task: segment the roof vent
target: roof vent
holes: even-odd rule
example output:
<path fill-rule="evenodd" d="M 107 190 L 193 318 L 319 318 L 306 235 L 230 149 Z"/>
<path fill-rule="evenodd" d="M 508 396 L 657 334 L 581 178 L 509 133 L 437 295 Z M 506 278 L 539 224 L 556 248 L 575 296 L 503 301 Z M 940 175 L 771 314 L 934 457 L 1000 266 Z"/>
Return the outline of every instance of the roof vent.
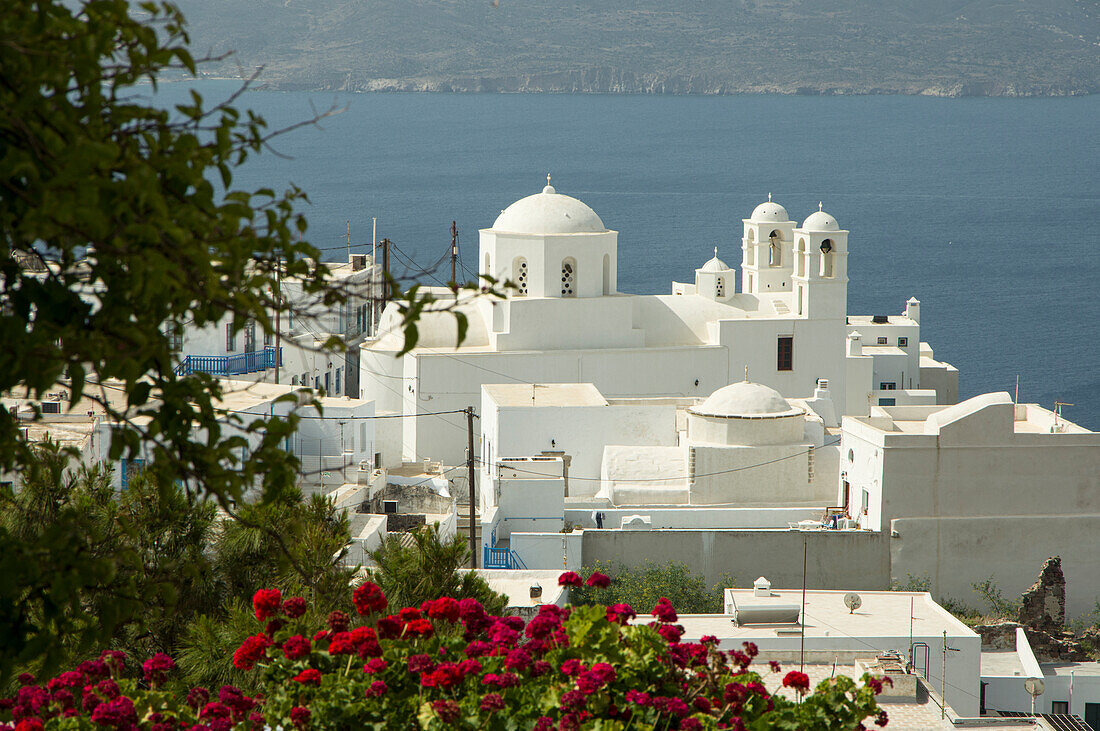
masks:
<path fill-rule="evenodd" d="M 766 578 L 761 576 L 754 583 L 754 597 L 771 597 L 771 583 Z"/>

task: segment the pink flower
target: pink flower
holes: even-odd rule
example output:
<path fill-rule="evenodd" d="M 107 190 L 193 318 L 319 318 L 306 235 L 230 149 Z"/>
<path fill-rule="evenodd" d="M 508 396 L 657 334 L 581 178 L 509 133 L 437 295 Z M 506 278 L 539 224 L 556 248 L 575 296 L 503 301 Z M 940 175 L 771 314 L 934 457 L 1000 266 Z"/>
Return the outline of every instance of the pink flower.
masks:
<path fill-rule="evenodd" d="M 371 659 L 364 665 L 363 669 L 365 673 L 372 674 L 380 673 L 386 670 L 388 666 L 388 662 L 380 657 L 376 657 Z"/>
<path fill-rule="evenodd" d="M 380 680 L 376 680 L 371 683 L 365 694 L 369 698 L 375 698 L 384 695 L 388 690 L 386 683 Z"/>
<path fill-rule="evenodd" d="M 335 610 L 327 616 L 327 623 L 330 629 L 334 632 L 342 632 L 347 631 L 349 624 L 349 619 L 347 614 L 339 610 Z"/>
<path fill-rule="evenodd" d="M 282 600 L 281 591 L 277 589 L 260 589 L 254 595 L 253 602 L 256 619 L 262 621 L 270 617 L 276 616 L 280 614 L 282 610 Z"/>
<path fill-rule="evenodd" d="M 777 661 L 771 660 L 769 662 L 769 666 L 772 672 L 777 673 L 781 672 L 781 666 Z"/>
<path fill-rule="evenodd" d="M 303 685 L 311 685 L 318 686 L 321 684 L 322 676 L 319 670 L 312 668 L 307 668 L 291 679 Z"/>
<path fill-rule="evenodd" d="M 486 613 L 480 602 L 472 598 L 464 598 L 458 602 L 460 619 L 464 621 L 468 621 L 472 619 L 480 619 L 485 617 Z"/>
<path fill-rule="evenodd" d="M 164 682 L 167 678 L 168 673 L 176 667 L 175 662 L 166 654 L 161 652 L 156 654 L 142 664 L 145 679 L 153 685 L 159 685 Z"/>
<path fill-rule="evenodd" d="M 287 659 L 292 660 L 296 660 L 308 656 L 311 651 L 311 645 L 308 639 L 300 635 L 295 635 L 285 640 L 282 646 L 283 652 Z"/>
<path fill-rule="evenodd" d="M 91 720 L 98 725 L 113 726 L 117 728 L 128 728 L 137 723 L 137 715 L 132 701 L 128 697 L 122 696 L 98 705 L 92 713 Z"/>
<path fill-rule="evenodd" d="M 207 703 L 210 697 L 209 692 L 206 688 L 200 687 L 194 687 L 189 692 L 186 698 L 186 704 L 195 710 Z"/>
<path fill-rule="evenodd" d="M 581 576 L 575 572 L 571 571 L 563 572 L 559 577 L 558 582 L 560 586 L 581 587 L 583 582 Z"/>
<path fill-rule="evenodd" d="M 529 654 L 523 648 L 517 648 L 508 652 L 504 664 L 506 669 L 521 671 L 527 668 L 531 661 Z"/>
<path fill-rule="evenodd" d="M 565 675 L 570 676 L 574 676 L 578 675 L 585 670 L 585 667 L 579 659 L 572 658 L 563 662 L 561 666 L 561 672 Z"/>
<path fill-rule="evenodd" d="M 380 612 L 388 607 L 388 602 L 384 594 L 379 586 L 369 581 L 362 584 L 353 591 L 353 601 L 356 607 L 356 611 L 361 615 L 368 615 L 373 613 Z"/>
<path fill-rule="evenodd" d="M 658 627 L 657 631 L 665 640 L 671 644 L 678 643 L 683 631 L 679 625 L 664 624 Z"/>
<path fill-rule="evenodd" d="M 51 690 L 56 690 L 62 688 L 71 688 L 82 687 L 84 683 L 82 673 L 75 671 L 70 671 L 59 674 L 61 675 L 48 681 L 47 688 Z"/>
<path fill-rule="evenodd" d="M 803 693 L 809 690 L 809 678 L 807 674 L 799 671 L 789 671 L 781 683 L 785 687 L 789 687 L 800 693 Z"/>
<path fill-rule="evenodd" d="M 652 701 L 650 697 L 647 693 L 634 690 L 628 690 L 625 695 L 626 700 L 631 703 L 641 706 L 648 706 L 652 704 Z"/>
<path fill-rule="evenodd" d="M 306 600 L 301 597 L 293 597 L 284 601 L 282 609 L 284 614 L 288 617 L 293 619 L 301 617 L 306 611 L 307 607 Z"/>
<path fill-rule="evenodd" d="M 700 731 L 703 727 L 701 723 L 697 718 L 684 718 L 680 725 L 680 729 L 683 731 Z"/>
<path fill-rule="evenodd" d="M 409 657 L 407 663 L 409 673 L 417 673 L 426 672 L 434 669 L 435 665 L 429 655 L 425 654 L 418 654 Z"/>
<path fill-rule="evenodd" d="M 497 693 L 489 693 L 481 698 L 479 705 L 480 710 L 492 713 L 503 709 L 505 705 L 503 698 Z"/>

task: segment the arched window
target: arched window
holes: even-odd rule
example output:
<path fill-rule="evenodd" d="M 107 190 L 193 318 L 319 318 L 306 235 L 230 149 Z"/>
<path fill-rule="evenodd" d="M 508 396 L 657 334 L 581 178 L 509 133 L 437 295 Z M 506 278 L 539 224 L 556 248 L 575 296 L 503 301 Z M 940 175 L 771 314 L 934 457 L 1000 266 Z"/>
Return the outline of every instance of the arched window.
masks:
<path fill-rule="evenodd" d="M 820 276 L 831 279 L 834 275 L 834 259 L 835 255 L 833 243 L 830 239 L 825 239 L 820 246 L 822 254 Z"/>
<path fill-rule="evenodd" d="M 526 296 L 528 293 L 528 265 L 527 260 L 521 256 L 513 259 L 512 274 L 512 279 L 516 287 L 515 292 L 516 296 Z"/>
<path fill-rule="evenodd" d="M 725 286 L 724 277 L 718 276 L 716 279 L 716 297 L 721 298 L 725 297 Z"/>
<path fill-rule="evenodd" d="M 568 257 L 562 261 L 561 272 L 561 295 L 564 297 L 576 297 L 576 270 L 577 268 L 575 258 Z"/>
<path fill-rule="evenodd" d="M 796 276 L 805 276 L 806 268 L 805 258 L 806 244 L 805 239 L 799 238 L 797 246 L 797 250 L 795 254 L 796 272 Z"/>
<path fill-rule="evenodd" d="M 609 254 L 604 253 L 603 262 L 603 294 L 607 295 L 611 294 L 611 263 Z"/>
<path fill-rule="evenodd" d="M 802 285 L 797 286 L 797 314 L 802 316 L 803 312 L 803 302 L 804 298 Z"/>
<path fill-rule="evenodd" d="M 774 267 L 782 266 L 782 239 L 779 230 L 773 230 L 769 235 L 769 266 Z"/>
<path fill-rule="evenodd" d="M 755 265 L 755 239 L 753 230 L 750 229 L 748 233 L 745 257 L 745 264 L 751 266 Z"/>

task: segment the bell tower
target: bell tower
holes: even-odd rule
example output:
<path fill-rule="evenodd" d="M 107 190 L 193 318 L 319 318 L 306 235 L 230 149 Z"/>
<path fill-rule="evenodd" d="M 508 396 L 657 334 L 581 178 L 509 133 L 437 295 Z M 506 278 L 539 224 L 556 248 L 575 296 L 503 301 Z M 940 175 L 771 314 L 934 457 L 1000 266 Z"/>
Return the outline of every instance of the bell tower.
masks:
<path fill-rule="evenodd" d="M 781 292 L 790 292 L 792 288 L 791 274 L 793 270 L 793 234 L 795 226 L 784 207 L 772 201 L 770 192 L 767 201 L 757 206 L 748 219 L 743 219 L 744 234 L 742 244 L 743 255 L 742 264 L 742 292 L 756 295 Z"/>
<path fill-rule="evenodd" d="M 844 318 L 847 312 L 846 298 L 847 292 L 847 236 L 849 232 L 840 228 L 835 218 L 823 211 L 819 202 L 819 210 L 813 213 L 793 232 L 794 242 L 794 269 L 792 277 L 795 296 L 795 314 L 816 319 L 827 318 Z"/>

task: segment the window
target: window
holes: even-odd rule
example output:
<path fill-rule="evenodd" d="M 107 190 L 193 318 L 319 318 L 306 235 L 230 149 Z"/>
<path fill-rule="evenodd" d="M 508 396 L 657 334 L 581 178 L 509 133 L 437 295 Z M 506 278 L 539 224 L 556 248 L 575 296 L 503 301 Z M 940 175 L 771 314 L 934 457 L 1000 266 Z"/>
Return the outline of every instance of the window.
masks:
<path fill-rule="evenodd" d="M 307 373 L 302 373 L 298 383 L 304 387 L 308 387 L 309 383 L 309 377 Z"/>
<path fill-rule="evenodd" d="M 171 352 L 176 353 L 182 352 L 183 342 L 182 328 L 178 323 L 168 322 L 165 327 L 165 333 L 169 346 Z"/>
<path fill-rule="evenodd" d="M 861 514 L 867 515 L 869 510 L 869 504 L 870 498 L 869 491 L 865 489 L 862 490 L 861 510 Z"/>
<path fill-rule="evenodd" d="M 314 378 L 314 390 L 319 391 L 320 391 L 321 387 L 321 379 L 319 376 Z"/>
<path fill-rule="evenodd" d="M 232 322 L 226 324 L 226 352 L 234 352 L 236 349 L 236 334 L 235 334 Z"/>
<path fill-rule="evenodd" d="M 294 386 L 298 385 L 298 377 L 299 376 L 295 375 L 291 377 L 291 385 Z"/>
<path fill-rule="evenodd" d="M 515 295 L 519 296 L 526 296 L 528 293 L 528 265 L 527 260 L 523 257 L 516 257 L 513 262 L 513 268 L 512 277 L 516 287 Z"/>
<path fill-rule="evenodd" d="M 273 333 L 270 331 L 265 329 L 263 336 L 263 341 L 265 347 L 273 345 Z"/>
<path fill-rule="evenodd" d="M 883 406 L 896 406 L 896 398 L 890 397 L 884 397 L 879 399 L 878 405 Z"/>
<path fill-rule="evenodd" d="M 326 393 L 331 393 L 331 379 L 332 375 L 331 371 L 327 371 L 324 376 L 324 388 Z"/>
<path fill-rule="evenodd" d="M 887 345 L 888 341 L 887 337 L 878 337 L 876 341 L 878 345 Z"/>
<path fill-rule="evenodd" d="M 562 275 L 561 278 L 561 295 L 564 297 L 572 297 L 576 296 L 575 292 L 576 272 L 576 261 L 571 257 L 563 259 L 561 270 Z"/>
<path fill-rule="evenodd" d="M 879 390 L 896 390 L 896 382 L 880 382 L 879 386 Z"/>
<path fill-rule="evenodd" d="M 605 254 L 603 258 L 603 294 L 607 295 L 611 294 L 611 263 L 609 254 Z"/>
<path fill-rule="evenodd" d="M 244 328 L 245 336 L 245 343 L 244 352 L 254 352 L 256 349 L 256 334 L 255 321 L 249 320 Z"/>
<path fill-rule="evenodd" d="M 367 447 L 366 442 L 366 435 L 367 425 L 365 420 L 361 420 L 360 423 L 359 446 L 360 451 L 366 451 Z"/>
<path fill-rule="evenodd" d="M 822 258 L 820 274 L 823 278 L 832 278 L 834 275 L 834 260 L 833 245 L 830 239 L 825 239 L 820 246 L 822 254 Z"/>
<path fill-rule="evenodd" d="M 123 459 L 121 462 L 120 484 L 122 489 L 128 489 L 129 481 L 144 469 L 145 460 L 141 459 Z"/>
<path fill-rule="evenodd" d="M 779 336 L 777 340 L 777 371 L 789 371 L 793 370 L 793 336 Z"/>
<path fill-rule="evenodd" d="M 721 298 L 725 296 L 724 277 L 720 276 L 716 278 L 716 297 Z"/>
<path fill-rule="evenodd" d="M 341 395 L 341 368 L 336 368 L 334 380 L 335 380 L 334 387 L 334 391 L 335 395 Z"/>
<path fill-rule="evenodd" d="M 755 247 L 754 234 L 751 229 L 748 234 L 746 247 L 745 248 L 745 264 L 751 266 L 755 266 Z"/>
<path fill-rule="evenodd" d="M 60 402 L 54 401 L 52 402 L 41 402 L 41 412 L 44 414 L 61 414 L 61 406 Z"/>
<path fill-rule="evenodd" d="M 753 288 L 754 282 L 754 276 L 750 273 L 748 276 L 747 290 L 751 292 Z"/>
<path fill-rule="evenodd" d="M 898 337 L 898 346 L 903 348 L 908 346 L 908 337 Z"/>
<path fill-rule="evenodd" d="M 1069 715 L 1069 701 L 1051 701 L 1051 714 Z"/>

